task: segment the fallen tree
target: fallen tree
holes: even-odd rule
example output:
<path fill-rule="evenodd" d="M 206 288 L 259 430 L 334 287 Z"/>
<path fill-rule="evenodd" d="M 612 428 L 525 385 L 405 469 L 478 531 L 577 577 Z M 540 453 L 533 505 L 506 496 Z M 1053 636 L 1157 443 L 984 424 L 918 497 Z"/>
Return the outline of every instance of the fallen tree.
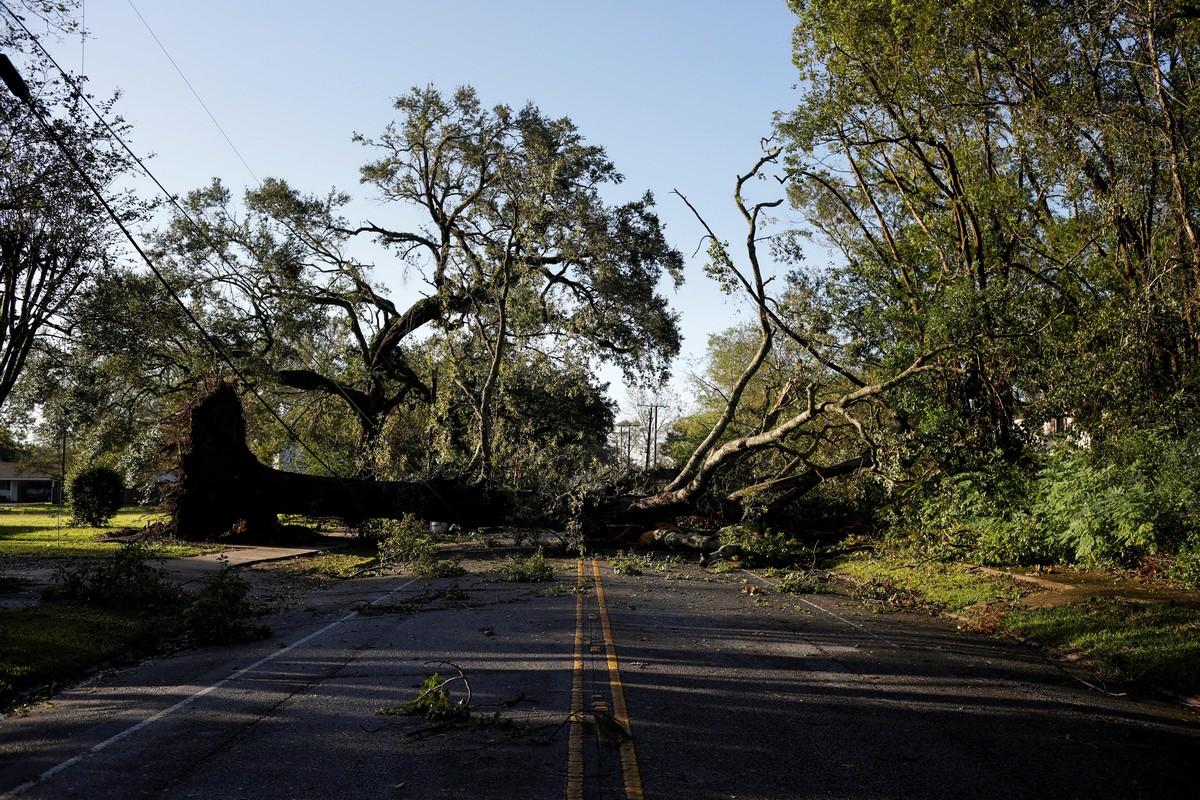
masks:
<path fill-rule="evenodd" d="M 936 356 L 946 348 L 926 350 L 892 371 L 843 363 L 829 353 L 836 348 L 788 320 L 778 300 L 768 296 L 758 257 L 761 216 L 783 200 L 750 204 L 743 199 L 743 186 L 779 159 L 779 149 L 769 149 L 747 174 L 738 177 L 734 198 L 747 226 L 745 266 L 738 266 L 723 243 L 689 202 L 711 240 L 710 255 L 732 290 L 742 290 L 754 302 L 758 319 L 758 342 L 724 400 L 724 408 L 672 480 L 660 489 L 636 496 L 593 497 L 570 513 L 582 518 L 584 531 L 599 532 L 613 525 L 651 527 L 703 509 L 718 521 L 765 520 L 776 517 L 801 496 L 828 480 L 878 468 L 881 460 L 877 437 L 889 392 L 931 369 L 948 369 Z M 427 519 L 475 525 L 511 521 L 520 505 L 513 490 L 466 473 L 459 479 L 391 482 L 297 474 L 274 470 L 260 463 L 246 446 L 245 423 L 235 387 L 224 383 L 191 408 L 173 504 L 175 534 L 185 538 L 207 538 L 225 531 L 270 531 L 281 512 L 340 517 L 350 522 L 412 514 Z M 804 355 L 748 431 L 744 418 L 745 392 L 782 340 Z M 565 518 L 551 523 L 566 526 Z"/>
<path fill-rule="evenodd" d="M 246 426 L 241 404 L 233 384 L 223 383 L 189 408 L 184 423 L 188 429 L 180 444 L 181 453 L 179 475 L 169 498 L 175 535 L 187 539 L 209 539 L 228 532 L 261 535 L 275 531 L 279 513 L 339 517 L 353 524 L 371 518 L 392 518 L 409 513 L 425 519 L 474 524 L 493 522 L 507 513 L 504 499 L 492 496 L 483 488 L 445 479 L 405 482 L 390 482 L 299 474 L 272 469 L 258 461 L 246 444 Z"/>
<path fill-rule="evenodd" d="M 488 489 L 476 483 L 443 478 L 417 481 L 380 481 L 294 473 L 274 469 L 261 463 L 247 447 L 244 413 L 234 384 L 223 383 L 189 407 L 184 422 L 187 430 L 180 443 L 179 475 L 168 497 L 175 536 L 196 541 L 229 534 L 263 536 L 278 530 L 277 516 L 284 513 L 339 518 L 353 524 L 372 518 L 397 518 L 408 513 L 424 519 L 458 523 L 469 526 L 494 524 L 510 518 L 517 505 L 513 494 Z M 803 472 L 744 487 L 724 497 L 723 517 L 736 521 L 744 515 L 744 501 L 755 493 L 776 492 L 772 513 L 825 480 L 846 475 L 871 466 L 870 454 L 862 454 L 832 465 L 811 467 Z M 694 511 L 697 489 L 638 497 L 611 497 L 593 509 L 591 522 L 648 526 Z"/>
<path fill-rule="evenodd" d="M 888 392 L 931 370 L 945 367 L 934 362 L 946 347 L 932 347 L 914 356 L 905 367 L 888 372 L 845 363 L 818 344 L 817 336 L 786 320 L 779 300 L 768 295 L 759 256 L 764 214 L 782 204 L 781 198 L 751 204 L 744 196 L 745 187 L 781 158 L 782 148 L 768 147 L 751 169 L 735 181 L 734 201 L 746 225 L 743 266 L 738 265 L 727 246 L 687 198 L 676 192 L 703 227 L 709 244 L 710 267 L 732 292 L 740 289 L 756 306 L 760 342 L 725 398 L 724 407 L 714 424 L 672 481 L 659 492 L 632 500 L 626 513 L 646 518 L 687 512 L 709 491 L 715 477 L 755 454 L 782 451 L 791 454 L 785 465 L 770 476 L 750 480 L 721 499 L 723 515 L 737 519 L 751 513 L 765 518 L 777 515 L 788 505 L 824 481 L 878 467 L 878 444 L 866 421 L 885 406 Z M 727 431 L 744 404 L 744 392 L 766 364 L 779 339 L 788 341 L 805 355 L 803 362 L 764 410 L 754 431 L 728 437 Z M 797 436 L 807 437 L 809 445 L 801 449 L 790 446 Z M 829 435 L 839 429 L 846 435 Z"/>

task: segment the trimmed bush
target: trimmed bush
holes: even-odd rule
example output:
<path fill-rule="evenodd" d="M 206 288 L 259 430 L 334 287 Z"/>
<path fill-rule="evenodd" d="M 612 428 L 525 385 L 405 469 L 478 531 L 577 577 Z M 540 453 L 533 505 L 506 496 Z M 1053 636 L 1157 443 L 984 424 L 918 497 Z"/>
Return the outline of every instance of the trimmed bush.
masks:
<path fill-rule="evenodd" d="M 121 477 L 114 471 L 105 467 L 91 467 L 80 472 L 73 479 L 71 485 L 71 496 L 72 518 L 76 524 L 97 527 L 105 526 L 121 507 L 125 488 Z"/>

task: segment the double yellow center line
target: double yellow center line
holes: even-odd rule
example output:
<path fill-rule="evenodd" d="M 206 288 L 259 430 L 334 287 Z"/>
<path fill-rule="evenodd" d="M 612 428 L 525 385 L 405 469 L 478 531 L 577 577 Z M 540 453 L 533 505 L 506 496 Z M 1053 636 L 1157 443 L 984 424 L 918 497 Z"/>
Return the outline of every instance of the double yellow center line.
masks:
<path fill-rule="evenodd" d="M 626 800 L 643 800 L 644 796 L 629 714 L 625 698 L 600 569 L 597 559 L 592 558 L 592 569 L 595 591 L 606 653 L 613 710 L 613 721 L 617 724 L 620 735 L 619 754 Z M 572 692 L 571 724 L 568 741 L 567 779 L 565 797 L 569 800 L 582 800 L 584 777 L 583 755 L 584 735 L 584 592 L 585 570 L 583 558 L 577 562 L 577 576 L 580 589 L 576 597 L 576 622 Z"/>

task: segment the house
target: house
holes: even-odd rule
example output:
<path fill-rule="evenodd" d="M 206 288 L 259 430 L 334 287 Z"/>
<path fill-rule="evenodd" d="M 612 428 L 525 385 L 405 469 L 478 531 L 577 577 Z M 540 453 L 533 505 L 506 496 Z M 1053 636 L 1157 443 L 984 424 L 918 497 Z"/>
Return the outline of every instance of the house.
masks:
<path fill-rule="evenodd" d="M 0 502 L 49 502 L 57 497 L 59 479 L 13 461 L 0 461 Z"/>

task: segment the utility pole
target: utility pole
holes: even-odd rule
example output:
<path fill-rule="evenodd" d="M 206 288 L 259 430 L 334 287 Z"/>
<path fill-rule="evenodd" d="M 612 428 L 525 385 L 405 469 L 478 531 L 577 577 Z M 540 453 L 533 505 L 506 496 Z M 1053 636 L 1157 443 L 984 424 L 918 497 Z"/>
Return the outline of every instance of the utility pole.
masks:
<path fill-rule="evenodd" d="M 646 431 L 647 438 L 645 452 L 645 466 L 644 468 L 647 473 L 650 469 L 651 448 L 652 428 L 651 420 L 652 416 L 652 407 L 648 407 L 648 413 Z"/>
<path fill-rule="evenodd" d="M 659 421 L 658 413 L 660 406 L 656 405 L 653 408 L 653 455 L 652 464 L 656 469 L 658 462 L 658 443 Z"/>
<path fill-rule="evenodd" d="M 62 507 L 65 503 L 65 477 L 66 457 L 67 435 L 67 428 L 64 424 L 62 431 L 60 458 L 60 476 L 58 496 L 58 505 Z"/>
<path fill-rule="evenodd" d="M 631 456 L 633 436 L 633 428 L 636 427 L 636 423 L 627 420 L 617 423 L 618 443 L 618 456 L 623 451 L 626 469 L 631 466 Z"/>
<path fill-rule="evenodd" d="M 658 459 L 657 437 L 658 433 L 658 409 L 666 408 L 665 404 L 652 403 L 650 404 L 640 404 L 636 407 L 640 409 L 644 408 L 648 410 L 647 421 L 647 433 L 645 467 L 647 472 L 651 469 L 652 463 L 656 468 Z"/>

